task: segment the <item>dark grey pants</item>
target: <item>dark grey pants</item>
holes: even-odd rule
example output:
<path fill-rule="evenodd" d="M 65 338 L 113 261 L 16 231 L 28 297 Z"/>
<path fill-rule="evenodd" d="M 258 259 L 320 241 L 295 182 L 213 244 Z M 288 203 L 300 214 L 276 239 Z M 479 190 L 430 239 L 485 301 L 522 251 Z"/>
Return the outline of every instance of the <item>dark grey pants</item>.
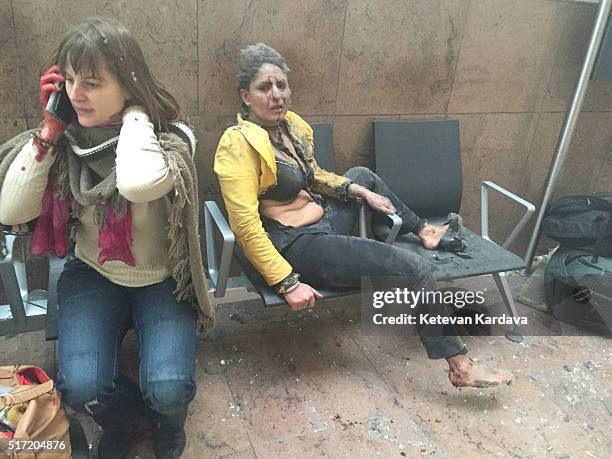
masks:
<path fill-rule="evenodd" d="M 283 255 L 293 267 L 294 271 L 300 273 L 302 280 L 310 284 L 323 287 L 339 287 L 360 288 L 363 277 L 369 277 L 377 290 L 385 290 L 399 287 L 396 282 L 397 278 L 402 278 L 402 286 L 413 290 L 436 291 L 436 283 L 430 268 L 421 257 L 411 252 L 373 240 L 350 236 L 358 217 L 359 207 L 355 202 L 344 203 L 334 199 L 328 199 L 328 210 L 334 234 L 302 234 L 288 247 L 283 251 Z M 349 170 L 345 175 L 358 184 L 389 198 L 405 220 L 404 232 L 416 227 L 420 219 L 395 196 L 375 173 L 366 168 L 357 167 Z M 428 326 L 426 331 L 418 328 L 420 336 L 429 357 L 433 359 L 450 357 L 459 354 L 465 354 L 467 350 L 461 340 L 447 327 L 436 330 Z M 445 304 L 434 303 L 418 304 L 414 312 L 435 315 L 449 315 Z"/>

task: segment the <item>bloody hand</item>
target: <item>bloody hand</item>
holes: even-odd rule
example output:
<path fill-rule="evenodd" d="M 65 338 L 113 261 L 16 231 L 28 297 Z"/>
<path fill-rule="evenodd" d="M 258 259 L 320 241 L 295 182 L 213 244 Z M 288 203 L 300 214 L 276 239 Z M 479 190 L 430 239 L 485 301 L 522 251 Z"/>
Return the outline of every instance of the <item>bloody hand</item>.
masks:
<path fill-rule="evenodd" d="M 43 74 L 40 79 L 40 98 L 42 109 L 42 114 L 44 121 L 38 137 L 35 136 L 34 141 L 39 153 L 36 159 L 40 161 L 47 151 L 49 144 L 53 144 L 60 138 L 67 126 L 67 125 L 58 120 L 45 110 L 52 92 L 59 92 L 61 88 L 56 84 L 64 81 L 64 77 L 61 73 L 58 65 L 54 65 Z"/>
<path fill-rule="evenodd" d="M 43 74 L 40 79 L 40 96 L 42 111 L 44 122 L 43 128 L 46 127 L 49 133 L 49 137 L 44 137 L 44 141 L 55 142 L 60 138 L 67 126 L 46 111 L 46 107 L 52 92 L 59 92 L 60 90 L 58 83 L 63 82 L 65 79 L 60 70 L 59 65 L 54 65 Z"/>

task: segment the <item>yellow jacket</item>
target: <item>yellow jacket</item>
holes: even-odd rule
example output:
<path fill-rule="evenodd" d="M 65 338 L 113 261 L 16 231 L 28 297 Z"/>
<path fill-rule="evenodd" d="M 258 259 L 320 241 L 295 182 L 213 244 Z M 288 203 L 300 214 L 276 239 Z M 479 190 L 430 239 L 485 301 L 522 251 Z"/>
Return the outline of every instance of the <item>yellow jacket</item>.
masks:
<path fill-rule="evenodd" d="M 251 263 L 262 275 L 269 285 L 273 285 L 281 281 L 292 272 L 292 267 L 274 247 L 263 227 L 258 210 L 259 203 L 258 196 L 277 183 L 275 154 L 267 132 L 256 124 L 244 119 L 238 114 L 236 125 L 227 129 L 220 140 L 215 156 L 214 170 L 219 180 L 231 227 L 238 243 Z M 294 112 L 288 112 L 286 116 L 287 125 L 292 136 L 300 142 L 305 154 L 308 166 L 314 173 L 313 191 L 346 201 L 348 186 L 351 180 L 324 170 L 317 165 L 314 156 L 312 128 Z"/>

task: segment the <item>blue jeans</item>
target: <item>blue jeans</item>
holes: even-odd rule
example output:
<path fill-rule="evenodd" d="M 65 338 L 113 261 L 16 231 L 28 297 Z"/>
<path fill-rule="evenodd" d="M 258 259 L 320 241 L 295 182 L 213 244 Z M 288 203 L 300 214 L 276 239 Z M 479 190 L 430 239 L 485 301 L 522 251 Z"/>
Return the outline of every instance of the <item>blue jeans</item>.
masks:
<path fill-rule="evenodd" d="M 171 278 L 157 284 L 143 287 L 123 287 L 110 281 L 77 258 L 69 258 L 58 282 L 59 324 L 59 362 L 58 387 L 66 403 L 74 409 L 88 411 L 104 429 L 128 435 L 134 431 L 140 417 L 149 417 L 155 430 L 167 433 L 181 431 L 185 422 L 188 404 L 194 397 L 196 388 L 194 375 L 195 367 L 197 331 L 197 314 L 191 306 L 177 301 L 173 292 L 176 282 Z M 118 356 L 122 340 L 131 327 L 137 332 L 140 354 L 140 385 L 136 384 L 119 372 Z"/>

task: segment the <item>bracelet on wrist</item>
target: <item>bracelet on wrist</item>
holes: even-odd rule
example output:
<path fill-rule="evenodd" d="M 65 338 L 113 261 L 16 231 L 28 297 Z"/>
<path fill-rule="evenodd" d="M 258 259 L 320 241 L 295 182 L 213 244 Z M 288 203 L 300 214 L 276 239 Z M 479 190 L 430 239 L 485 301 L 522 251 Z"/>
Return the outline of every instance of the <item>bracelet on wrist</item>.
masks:
<path fill-rule="evenodd" d="M 300 283 L 299 278 L 301 276 L 297 273 L 291 273 L 283 280 L 275 285 L 276 289 L 279 294 L 283 294 L 287 293 L 296 288 Z"/>
<path fill-rule="evenodd" d="M 56 143 L 43 139 L 40 134 L 40 130 L 37 130 L 32 133 L 34 145 L 40 146 L 46 149 L 48 149 L 52 147 L 56 147 L 57 145 Z"/>
<path fill-rule="evenodd" d="M 296 289 L 302 283 L 298 281 L 297 283 L 296 283 L 292 286 L 286 289 L 284 293 L 288 293 Z"/>

